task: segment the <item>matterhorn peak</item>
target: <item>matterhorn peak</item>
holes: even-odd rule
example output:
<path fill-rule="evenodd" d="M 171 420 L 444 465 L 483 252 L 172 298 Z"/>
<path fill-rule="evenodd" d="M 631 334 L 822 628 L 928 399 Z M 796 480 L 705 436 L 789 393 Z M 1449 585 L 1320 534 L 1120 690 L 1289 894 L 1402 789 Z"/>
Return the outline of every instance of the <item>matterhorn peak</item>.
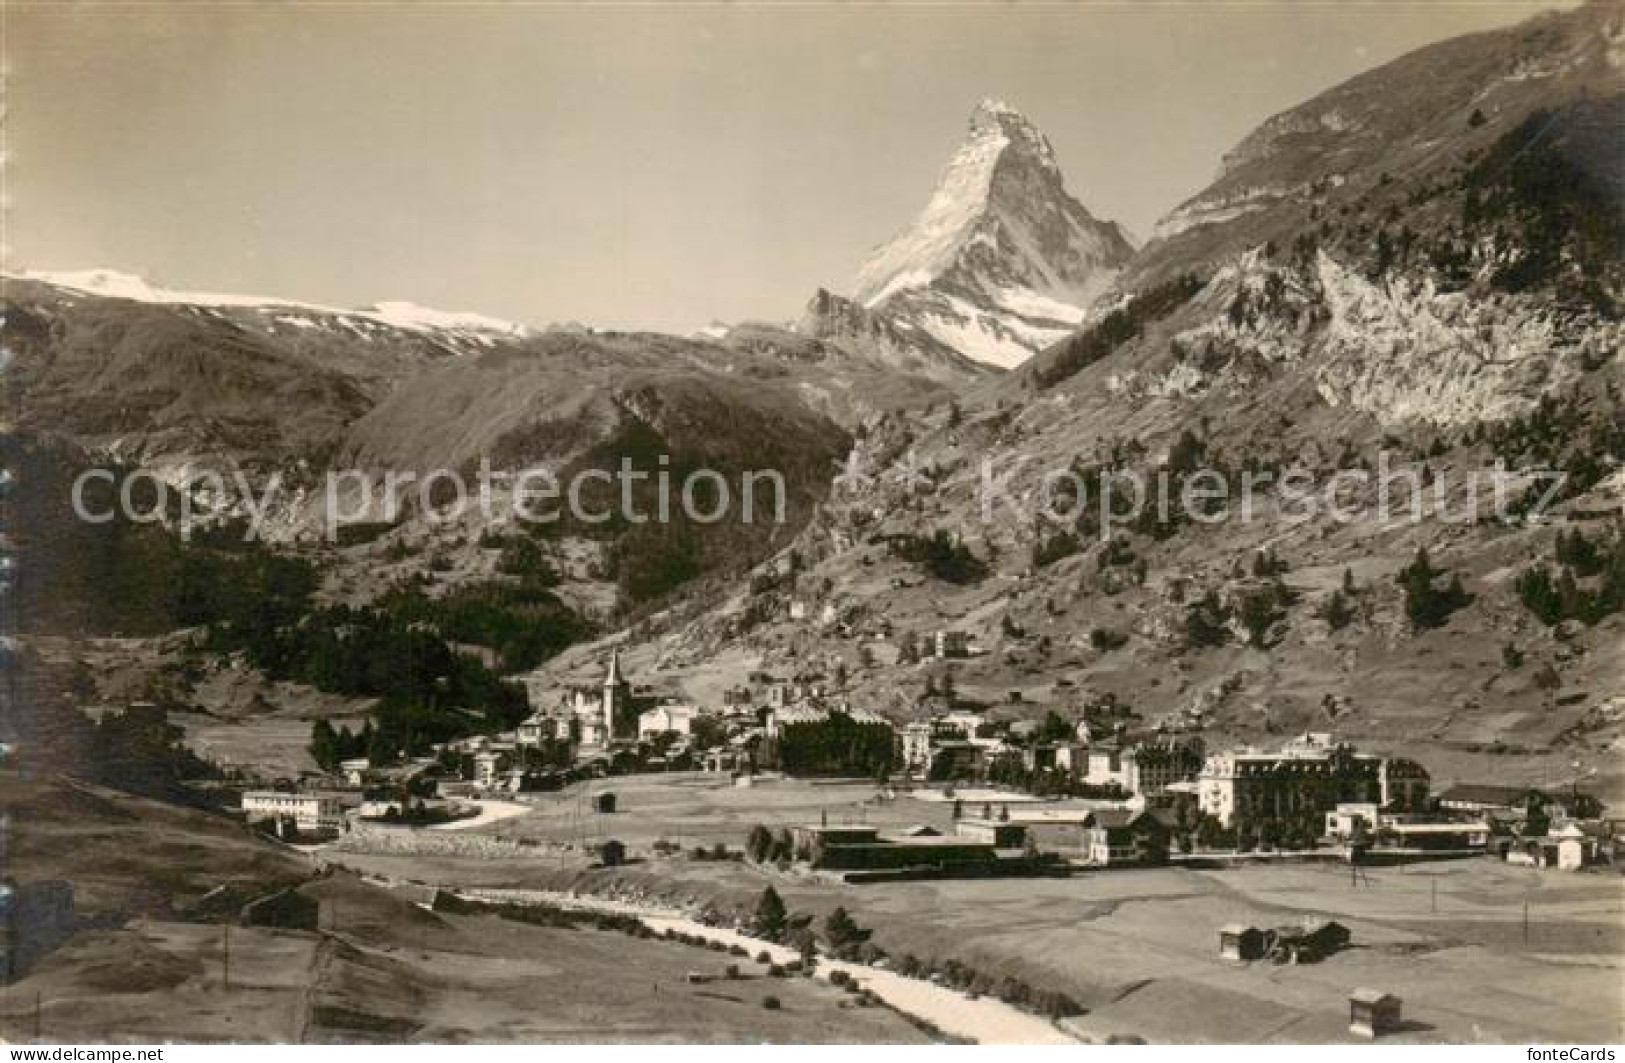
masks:
<path fill-rule="evenodd" d="M 1051 144 L 1037 126 L 1016 109 L 1001 100 L 986 97 L 977 105 L 970 118 L 969 126 L 971 139 L 990 136 L 1002 137 L 1004 142 L 998 146 L 1001 153 L 1012 150 L 1028 153 L 1040 164 L 1058 170 Z"/>
<path fill-rule="evenodd" d="M 981 100 L 973 110 L 970 121 L 970 127 L 973 131 L 1002 125 L 1007 122 L 1030 126 L 1032 125 L 1018 110 L 1001 100 L 989 97 Z"/>
<path fill-rule="evenodd" d="M 854 284 L 854 299 L 869 309 L 885 309 L 906 317 L 944 343 L 979 360 L 1010 367 L 1068 333 L 1082 318 L 1085 306 L 1106 288 L 1133 249 L 1120 226 L 1095 219 L 1067 190 L 1050 141 L 1030 120 L 1006 102 L 988 97 L 976 105 L 970 117 L 968 135 L 948 161 L 925 208 L 912 224 L 868 257 Z"/>

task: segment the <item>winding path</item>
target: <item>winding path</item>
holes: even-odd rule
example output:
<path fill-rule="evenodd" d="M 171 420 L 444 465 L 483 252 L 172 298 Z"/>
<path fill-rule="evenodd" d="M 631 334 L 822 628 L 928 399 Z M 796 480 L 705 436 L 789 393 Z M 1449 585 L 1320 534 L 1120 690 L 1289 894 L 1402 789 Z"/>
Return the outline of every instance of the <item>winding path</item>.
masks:
<path fill-rule="evenodd" d="M 890 971 L 820 956 L 817 967 L 824 972 L 842 971 L 895 1009 L 930 1023 L 949 1035 L 985 1044 L 1076 1045 L 1078 1041 L 1044 1018 L 989 997 L 971 997 L 959 991 Z M 730 930 L 705 925 L 675 910 L 636 904 L 589 895 L 550 891 L 507 889 L 469 889 L 456 891 L 469 899 L 514 903 L 542 903 L 589 911 L 598 911 L 637 916 L 655 931 L 672 930 L 746 948 L 752 956 L 766 950 L 776 963 L 800 958 L 796 951 Z"/>
<path fill-rule="evenodd" d="M 532 811 L 532 806 L 519 803 L 495 800 L 482 800 L 474 802 L 480 810 L 476 816 L 433 825 L 429 829 L 433 830 L 454 831 L 472 829 L 522 815 Z"/>

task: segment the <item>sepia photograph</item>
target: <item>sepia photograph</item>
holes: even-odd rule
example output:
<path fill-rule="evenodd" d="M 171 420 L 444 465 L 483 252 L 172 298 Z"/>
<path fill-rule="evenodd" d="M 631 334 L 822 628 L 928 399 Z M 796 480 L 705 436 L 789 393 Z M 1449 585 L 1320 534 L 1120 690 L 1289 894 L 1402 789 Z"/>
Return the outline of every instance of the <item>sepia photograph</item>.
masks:
<path fill-rule="evenodd" d="M 130 1063 L 306 1053 L 500 1054 L 499 1046 L 712 1046 L 728 1055 L 846 1044 L 868 1057 L 937 1045 L 1136 1046 L 1170 1060 L 1194 1046 L 1381 1046 L 1409 1055 L 1613 1062 L 1625 1030 L 1625 0 L 1108 0 L 541 2 L 530 0 L 0 0 L 0 1036 L 9 1060 Z"/>

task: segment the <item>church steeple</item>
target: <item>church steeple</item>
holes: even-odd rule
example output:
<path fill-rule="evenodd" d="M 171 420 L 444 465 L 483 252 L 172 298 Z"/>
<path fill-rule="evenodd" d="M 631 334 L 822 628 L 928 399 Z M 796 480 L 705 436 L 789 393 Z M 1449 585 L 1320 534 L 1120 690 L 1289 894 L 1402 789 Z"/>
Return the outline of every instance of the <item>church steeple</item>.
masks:
<path fill-rule="evenodd" d="M 603 717 L 606 733 L 610 741 L 634 741 L 637 737 L 637 713 L 633 702 L 631 686 L 621 673 L 619 650 L 615 649 L 612 654 L 603 687 L 602 703 Z"/>

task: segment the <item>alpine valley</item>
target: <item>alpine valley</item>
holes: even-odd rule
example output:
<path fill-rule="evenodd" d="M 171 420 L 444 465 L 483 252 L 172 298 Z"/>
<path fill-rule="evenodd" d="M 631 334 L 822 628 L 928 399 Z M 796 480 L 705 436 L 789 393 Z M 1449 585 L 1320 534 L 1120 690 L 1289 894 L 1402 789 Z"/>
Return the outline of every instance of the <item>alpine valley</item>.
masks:
<path fill-rule="evenodd" d="M 1465 778 L 1586 786 L 1625 799 L 1625 302 L 1625 27 L 1618 4 L 1598 3 L 1418 50 L 1267 120 L 1225 156 L 1214 183 L 1169 211 L 1142 247 L 1069 192 L 1048 138 L 1009 104 L 983 100 L 917 218 L 784 321 L 720 325 L 688 337 L 506 322 L 394 303 L 361 310 L 163 289 L 110 271 L 7 276 L 3 289 L 7 437 L 19 674 L 37 713 L 22 726 L 39 745 L 72 757 L 85 739 L 60 713 L 65 695 L 82 702 L 158 701 L 202 757 L 245 771 L 291 776 L 309 768 L 312 721 L 370 721 L 374 754 L 385 758 L 489 727 L 512 728 L 528 711 L 516 677 L 577 677 L 618 646 L 629 671 L 712 702 L 756 673 L 817 676 L 845 699 L 902 722 L 956 699 L 1004 718 L 1107 712 L 1127 726 L 1202 731 L 1210 745 L 1327 729 L 1384 753 L 1429 743 L 1436 787 Z M 323 482 L 346 472 L 480 468 L 502 472 L 643 469 L 779 470 L 787 487 L 784 523 L 439 521 L 415 503 L 323 538 Z M 1210 521 L 1155 509 L 1118 522 L 1089 504 L 1062 518 L 1032 506 L 1056 469 L 1097 490 L 1113 477 L 1162 475 L 1177 491 L 1204 474 L 1302 477 L 1314 487 L 1384 461 L 1413 467 L 1430 505 L 1462 510 L 1474 475 L 1502 467 L 1512 511 L 1468 520 L 1370 516 L 1371 483 L 1343 498 L 1358 518 L 1296 517 L 1260 488 L 1255 519 Z M 154 469 L 170 486 L 159 522 L 86 524 L 67 509 L 69 486 L 84 468 Z M 250 498 L 183 498 L 215 513 L 216 527 L 185 542 L 172 530 L 184 484 L 204 470 L 242 477 Z M 912 645 L 951 629 L 977 650 L 961 661 L 916 660 Z M 264 541 L 240 542 L 250 505 L 261 507 Z M 1545 505 L 1543 469 L 1564 474 Z"/>

